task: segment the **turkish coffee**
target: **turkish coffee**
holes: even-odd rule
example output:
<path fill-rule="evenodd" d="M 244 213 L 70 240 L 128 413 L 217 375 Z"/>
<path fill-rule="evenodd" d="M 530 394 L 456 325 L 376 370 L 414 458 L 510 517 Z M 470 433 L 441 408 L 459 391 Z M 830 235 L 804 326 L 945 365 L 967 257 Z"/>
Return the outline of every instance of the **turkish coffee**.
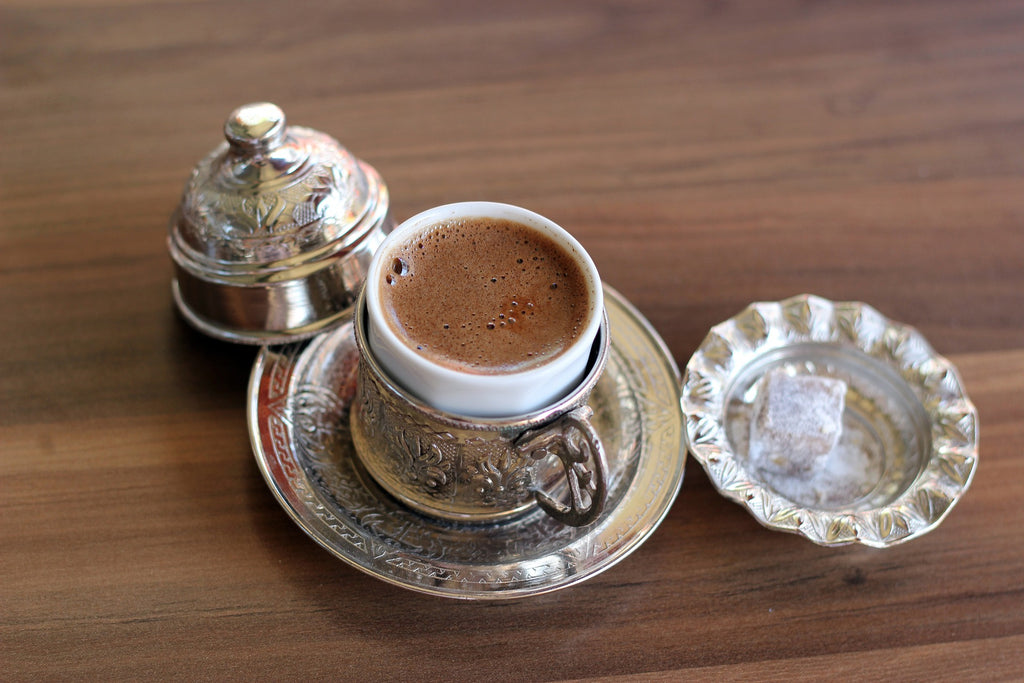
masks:
<path fill-rule="evenodd" d="M 520 372 L 547 363 L 568 348 L 582 334 L 592 314 L 587 277 L 574 254 L 545 234 L 517 221 L 477 216 L 436 223 L 391 249 L 377 285 L 387 323 L 405 345 L 442 366 L 465 372 L 484 374 Z"/>

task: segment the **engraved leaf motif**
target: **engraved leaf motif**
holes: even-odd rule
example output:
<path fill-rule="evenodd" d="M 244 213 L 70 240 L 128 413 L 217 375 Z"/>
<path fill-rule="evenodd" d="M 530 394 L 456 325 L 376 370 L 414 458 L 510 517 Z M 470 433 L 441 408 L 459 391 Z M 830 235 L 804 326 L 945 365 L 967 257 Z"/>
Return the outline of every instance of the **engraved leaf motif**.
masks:
<path fill-rule="evenodd" d="M 503 454 L 492 453 L 475 465 L 475 472 L 471 478 L 471 484 L 486 505 L 497 505 L 520 500 L 525 497 L 532 482 L 530 471 L 525 462 L 518 462 L 507 453 Z"/>
<path fill-rule="evenodd" d="M 944 395 L 952 397 L 961 395 L 963 391 L 960 385 L 959 379 L 956 373 L 952 368 L 945 367 L 940 383 L 941 389 Z"/>
<path fill-rule="evenodd" d="M 688 400 L 688 410 L 697 410 L 698 406 L 706 408 L 711 404 L 716 403 L 719 396 L 719 385 L 717 381 L 696 370 L 688 370 L 684 382 L 684 390 Z"/>
<path fill-rule="evenodd" d="M 445 467 L 445 459 L 437 444 L 431 443 L 426 450 L 421 453 L 423 460 L 423 465 L 421 475 L 423 486 L 430 490 L 440 490 L 447 484 L 449 473 Z"/>
<path fill-rule="evenodd" d="M 760 498 L 761 515 L 765 522 L 773 526 L 789 529 L 798 528 L 802 522 L 801 511 L 773 494 L 763 492 Z"/>
<path fill-rule="evenodd" d="M 801 336 L 809 335 L 811 328 L 811 310 L 806 298 L 798 297 L 798 298 L 785 301 L 782 306 L 783 318 L 793 332 Z"/>
<path fill-rule="evenodd" d="M 872 307 L 864 305 L 860 305 L 860 313 L 858 319 L 858 335 L 861 341 L 861 348 L 869 352 L 877 345 L 880 339 L 884 336 L 887 323 L 886 319 L 877 311 Z"/>
<path fill-rule="evenodd" d="M 829 341 L 834 339 L 835 335 L 834 326 L 830 323 L 833 316 L 833 304 L 829 300 L 814 296 L 809 296 L 808 299 L 810 334 L 813 339 L 820 341 Z"/>
<path fill-rule="evenodd" d="M 310 455 L 323 455 L 334 451 L 341 434 L 343 405 L 335 393 L 325 388 L 312 385 L 301 385 L 290 399 L 284 413 L 286 419 L 290 417 L 296 439 Z"/>
<path fill-rule="evenodd" d="M 833 520 L 828 524 L 825 535 L 826 540 L 837 543 L 855 540 L 857 536 L 857 531 L 851 518 L 846 517 L 840 517 Z"/>
<path fill-rule="evenodd" d="M 940 467 L 942 473 L 958 487 L 962 487 L 966 486 L 973 470 L 973 466 L 975 462 L 975 458 L 956 453 L 947 453 L 941 462 Z"/>
<path fill-rule="evenodd" d="M 291 227 L 291 221 L 277 225 L 288 206 L 289 202 L 279 195 L 273 194 L 260 194 L 254 198 L 248 197 L 242 199 L 242 207 L 250 217 L 251 223 L 249 227 L 251 234 L 256 235 L 274 234 L 280 232 L 282 227 Z"/>
<path fill-rule="evenodd" d="M 879 541 L 894 541 L 906 536 L 910 533 L 910 525 L 908 519 L 903 515 L 891 510 L 882 510 L 874 517 L 874 523 L 865 524 L 862 529 L 862 535 L 865 539 Z"/>
<path fill-rule="evenodd" d="M 802 522 L 799 512 L 793 508 L 780 508 L 772 513 L 772 515 L 766 518 L 766 522 L 776 527 L 791 529 L 799 528 Z"/>
<path fill-rule="evenodd" d="M 837 331 L 869 355 L 885 333 L 887 322 L 878 312 L 871 307 L 857 302 L 842 302 L 836 304 L 834 308 L 835 324 Z"/>
<path fill-rule="evenodd" d="M 808 515 L 808 522 L 812 533 L 807 535 L 813 539 L 825 544 L 845 544 L 857 540 L 857 529 L 855 520 L 846 514 L 834 517 L 813 513 Z"/>
<path fill-rule="evenodd" d="M 741 498 L 747 498 L 752 485 L 733 458 L 717 458 L 713 456 L 708 458 L 715 480 L 723 491 L 731 493 Z"/>
<path fill-rule="evenodd" d="M 808 295 L 804 295 L 781 302 L 782 317 L 789 330 L 790 337 L 801 338 L 808 338 L 820 341 L 827 341 L 833 339 L 836 335 L 837 331 L 831 323 L 833 311 L 833 306 L 831 302 L 820 297 Z"/>
<path fill-rule="evenodd" d="M 736 326 L 738 330 L 749 343 L 752 347 L 756 347 L 766 340 L 768 333 L 768 326 L 764 317 L 757 308 L 751 307 L 744 311 L 735 318 Z"/>
<path fill-rule="evenodd" d="M 932 356 L 931 349 L 919 334 L 909 328 L 892 326 L 887 330 L 883 338 L 883 346 L 886 354 L 893 364 L 906 374 L 908 371 L 912 373 Z"/>
<path fill-rule="evenodd" d="M 911 328 L 905 331 L 905 340 L 900 350 L 902 359 L 904 363 L 913 368 L 919 368 L 930 360 L 933 355 L 933 351 L 921 335 Z"/>
<path fill-rule="evenodd" d="M 975 441 L 975 429 L 974 416 L 969 412 L 956 412 L 946 412 L 939 415 L 934 428 L 936 441 L 941 440 L 949 441 L 948 446 L 954 448 L 965 448 Z"/>
<path fill-rule="evenodd" d="M 836 306 L 835 313 L 835 321 L 838 331 L 847 339 L 856 343 L 860 335 L 859 326 L 862 320 L 861 309 L 858 305 L 846 305 Z"/>
<path fill-rule="evenodd" d="M 450 441 L 450 435 L 442 434 L 434 434 L 426 435 L 417 429 L 403 429 L 401 433 L 400 445 L 405 447 L 400 449 L 409 478 L 418 485 L 421 492 L 435 499 L 448 500 L 455 496 L 455 478 L 453 474 L 454 463 L 452 459 L 446 456 L 442 446 L 447 436 Z"/>
<path fill-rule="evenodd" d="M 765 505 L 772 506 L 771 496 L 763 490 L 751 487 L 745 496 L 746 504 L 751 513 L 759 519 L 763 520 L 766 516 Z"/>
<path fill-rule="evenodd" d="M 721 429 L 719 423 L 712 416 L 704 414 L 690 415 L 688 421 L 688 431 L 691 444 L 696 445 L 714 443 L 719 435 Z"/>
<path fill-rule="evenodd" d="M 912 387 L 926 409 L 930 413 L 941 408 L 942 404 L 947 401 L 954 400 L 955 396 L 948 394 L 945 382 L 948 375 L 948 368 L 941 363 L 929 359 L 917 369 L 917 387 Z"/>
<path fill-rule="evenodd" d="M 949 506 L 949 499 L 928 488 L 922 488 L 905 506 L 907 513 L 913 517 L 926 524 L 930 523 L 941 517 Z"/>
<path fill-rule="evenodd" d="M 700 352 L 704 359 L 712 365 L 723 370 L 728 370 L 733 358 L 733 349 L 731 344 L 716 331 L 712 331 L 701 346 Z"/>

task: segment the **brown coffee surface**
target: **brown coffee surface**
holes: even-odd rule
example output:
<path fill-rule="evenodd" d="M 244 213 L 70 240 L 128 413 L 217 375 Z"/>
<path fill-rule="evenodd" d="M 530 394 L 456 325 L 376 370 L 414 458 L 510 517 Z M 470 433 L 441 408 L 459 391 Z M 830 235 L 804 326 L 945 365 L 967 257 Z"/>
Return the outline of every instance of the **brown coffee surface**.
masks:
<path fill-rule="evenodd" d="M 486 218 L 470 218 L 436 224 L 389 252 L 379 285 L 382 305 L 390 327 L 410 347 L 439 364 L 463 371 L 491 374 L 519 371 L 543 364 L 567 349 L 581 334 L 591 313 L 586 275 L 573 256 L 551 238 L 526 225 L 510 220 Z"/>

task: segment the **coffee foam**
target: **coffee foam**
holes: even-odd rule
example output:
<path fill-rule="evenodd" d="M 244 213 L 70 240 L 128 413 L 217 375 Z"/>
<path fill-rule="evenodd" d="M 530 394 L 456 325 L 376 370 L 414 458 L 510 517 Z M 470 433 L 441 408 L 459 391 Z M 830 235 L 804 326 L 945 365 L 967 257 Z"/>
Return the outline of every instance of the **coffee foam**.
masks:
<path fill-rule="evenodd" d="M 378 287 L 388 325 L 409 348 L 438 364 L 466 372 L 494 374 L 522 371 L 544 364 L 562 353 L 582 334 L 592 313 L 586 274 L 573 255 L 547 235 L 517 221 L 487 218 L 467 218 L 433 225 L 388 251 Z"/>

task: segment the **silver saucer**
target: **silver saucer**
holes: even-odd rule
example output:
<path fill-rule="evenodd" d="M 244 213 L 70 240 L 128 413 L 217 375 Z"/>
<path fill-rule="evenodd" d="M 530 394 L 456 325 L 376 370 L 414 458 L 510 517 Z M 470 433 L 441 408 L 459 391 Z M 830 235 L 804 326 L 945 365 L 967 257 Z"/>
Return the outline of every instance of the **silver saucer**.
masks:
<path fill-rule="evenodd" d="M 513 599 L 572 586 L 607 569 L 636 549 L 655 530 L 676 498 L 682 482 L 686 455 L 679 401 L 679 371 L 664 344 L 645 319 L 618 293 L 607 287 L 605 293 L 611 333 L 611 347 L 607 367 L 590 400 L 594 424 L 607 451 L 610 479 L 607 509 L 595 524 L 581 529 L 561 525 L 538 509 L 508 522 L 486 525 L 458 524 L 427 518 L 407 509 L 378 488 L 359 466 L 349 437 L 348 410 L 354 395 L 358 357 L 351 322 L 306 342 L 260 350 L 249 385 L 248 408 L 249 430 L 257 463 L 276 498 L 303 531 L 337 557 L 374 577 L 419 592 L 460 599 Z"/>

